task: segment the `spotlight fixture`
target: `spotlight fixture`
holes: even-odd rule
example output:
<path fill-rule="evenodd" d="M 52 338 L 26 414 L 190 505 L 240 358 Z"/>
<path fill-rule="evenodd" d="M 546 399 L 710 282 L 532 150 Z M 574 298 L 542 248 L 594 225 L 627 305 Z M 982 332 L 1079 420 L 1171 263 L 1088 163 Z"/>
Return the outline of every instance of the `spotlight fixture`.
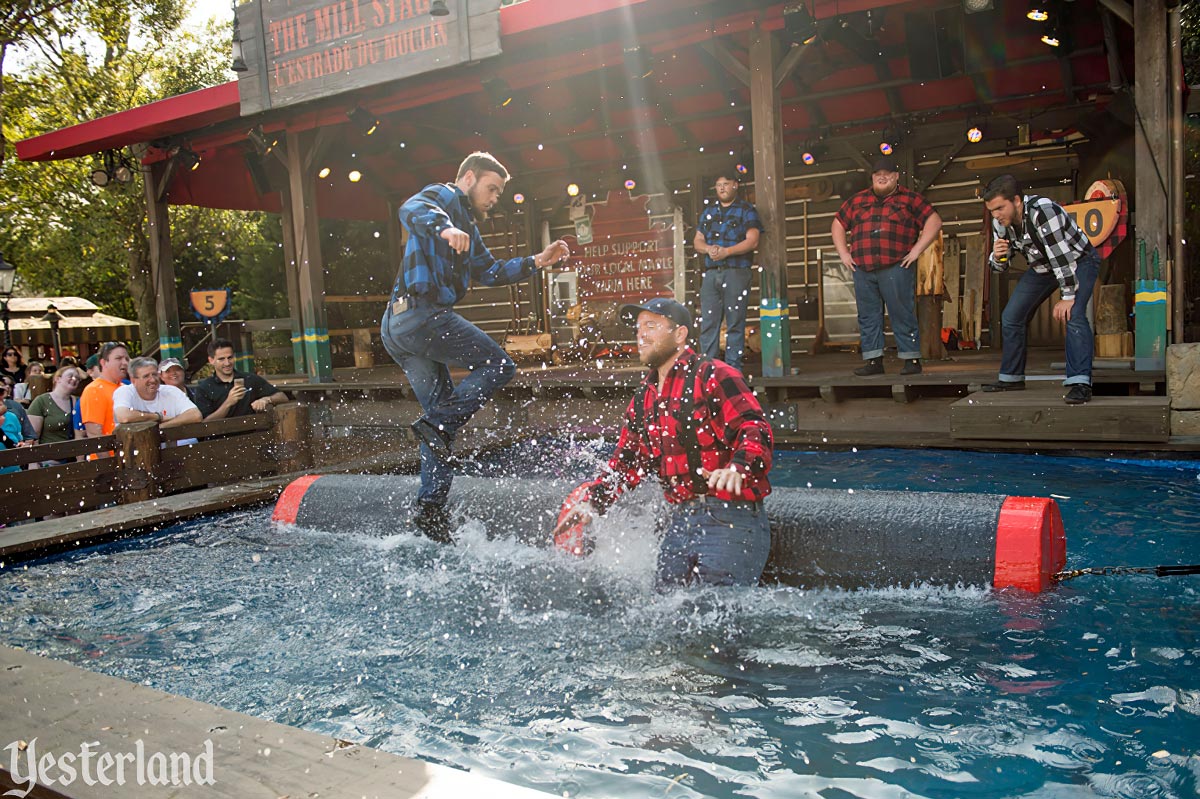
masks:
<path fill-rule="evenodd" d="M 818 24 L 805 4 L 801 4 L 792 8 L 785 8 L 783 12 L 785 27 L 792 45 L 809 45 L 818 37 Z"/>
<path fill-rule="evenodd" d="M 994 6 L 993 0 L 963 0 L 963 11 L 968 14 L 981 12 L 991 10 Z"/>
<path fill-rule="evenodd" d="M 513 93 L 507 81 L 502 78 L 496 77 L 483 82 L 483 87 L 492 105 L 499 107 L 506 107 L 513 101 Z"/>
<path fill-rule="evenodd" d="M 353 183 L 359 182 L 362 178 L 362 173 L 358 170 L 355 169 L 350 171 L 347 176 L 348 180 Z"/>
<path fill-rule="evenodd" d="M 1031 3 L 1025 17 L 1036 22 L 1046 22 L 1049 18 L 1046 4 L 1036 1 Z"/>
<path fill-rule="evenodd" d="M 879 151 L 884 155 L 892 155 L 901 142 L 901 135 L 900 128 L 895 123 L 885 128 L 880 138 Z"/>
<path fill-rule="evenodd" d="M 743 163 L 737 163 L 735 167 L 736 172 L 743 177 L 749 173 L 749 168 Z"/>
<path fill-rule="evenodd" d="M 358 106 L 346 113 L 352 123 L 363 136 L 369 136 L 374 134 L 377 130 L 381 123 L 379 119 L 368 111 Z"/>
<path fill-rule="evenodd" d="M 636 78 L 643 79 L 651 75 L 654 70 L 653 62 L 648 52 L 640 45 L 624 49 L 623 57 L 626 68 Z"/>
<path fill-rule="evenodd" d="M 812 152 L 807 150 L 801 154 L 801 160 L 805 165 L 810 166 L 814 165 L 816 161 L 815 156 Z"/>
<path fill-rule="evenodd" d="M 192 171 L 196 170 L 199 166 L 201 159 L 199 155 L 188 147 L 180 147 L 174 157 L 177 159 L 181 166 Z"/>
<path fill-rule="evenodd" d="M 570 197 L 577 197 L 580 193 L 580 186 L 576 183 L 569 183 L 566 188 L 567 195 Z"/>
<path fill-rule="evenodd" d="M 970 143 L 979 143 L 983 138 L 983 131 L 977 125 L 973 125 L 967 132 L 966 136 Z"/>
<path fill-rule="evenodd" d="M 514 204 L 519 205 L 523 204 L 525 201 L 525 197 L 523 194 L 518 192 L 513 195 L 512 200 Z"/>
<path fill-rule="evenodd" d="M 631 178 L 624 181 L 624 185 L 625 189 L 631 191 L 635 189 L 637 184 L 634 179 Z"/>
<path fill-rule="evenodd" d="M 893 145 L 886 141 L 882 141 L 884 142 L 880 142 L 879 147 L 881 154 L 886 155 L 891 155 L 894 153 L 894 149 Z"/>
<path fill-rule="evenodd" d="M 1052 47 L 1059 47 L 1061 43 L 1057 29 L 1055 28 L 1048 31 L 1040 37 L 1041 42 Z"/>
<path fill-rule="evenodd" d="M 256 152 L 260 155 L 268 155 L 279 144 L 277 134 L 265 134 L 260 126 L 250 129 L 247 133 L 248 137 L 254 145 Z"/>
<path fill-rule="evenodd" d="M 108 185 L 111 179 L 109 173 L 104 169 L 98 167 L 91 172 L 90 179 L 93 184 L 98 187 L 104 187 Z"/>
<path fill-rule="evenodd" d="M 430 15 L 435 17 L 448 16 L 450 12 L 446 4 L 445 0 L 432 0 L 429 11 Z"/>
<path fill-rule="evenodd" d="M 131 165 L 123 158 L 113 171 L 113 177 L 118 183 L 127 184 L 131 182 L 133 178 L 133 170 Z"/>
<path fill-rule="evenodd" d="M 331 167 L 325 166 L 320 169 L 318 173 L 318 177 L 322 179 L 327 178 L 331 172 Z"/>

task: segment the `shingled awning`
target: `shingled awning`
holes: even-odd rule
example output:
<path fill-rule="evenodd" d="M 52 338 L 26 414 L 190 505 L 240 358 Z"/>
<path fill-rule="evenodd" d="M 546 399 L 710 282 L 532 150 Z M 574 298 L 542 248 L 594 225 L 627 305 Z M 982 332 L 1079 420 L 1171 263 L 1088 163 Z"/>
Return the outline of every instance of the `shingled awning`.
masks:
<path fill-rule="evenodd" d="M 96 342 L 136 340 L 139 336 L 139 326 L 137 322 L 100 312 L 94 303 L 78 297 L 47 297 L 43 298 L 13 298 L 9 303 L 9 327 L 12 343 L 17 346 L 54 345 L 50 323 L 41 320 L 50 305 L 54 305 L 63 318 L 59 327 L 61 345 L 79 345 Z"/>

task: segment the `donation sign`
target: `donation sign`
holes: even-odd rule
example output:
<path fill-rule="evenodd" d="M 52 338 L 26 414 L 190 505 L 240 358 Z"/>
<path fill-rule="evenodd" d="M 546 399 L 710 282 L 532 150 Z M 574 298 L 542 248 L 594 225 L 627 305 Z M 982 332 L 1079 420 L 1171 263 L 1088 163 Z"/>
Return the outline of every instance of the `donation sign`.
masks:
<path fill-rule="evenodd" d="M 625 303 L 639 303 L 657 296 L 673 296 L 672 282 L 674 278 L 674 232 L 665 224 L 651 226 L 646 208 L 650 198 L 646 196 L 631 198 L 625 190 L 609 191 L 607 202 L 592 204 L 591 243 L 578 243 L 572 249 L 571 262 L 578 274 L 578 296 L 586 311 L 597 314 L 603 321 L 608 321 L 604 312 Z"/>

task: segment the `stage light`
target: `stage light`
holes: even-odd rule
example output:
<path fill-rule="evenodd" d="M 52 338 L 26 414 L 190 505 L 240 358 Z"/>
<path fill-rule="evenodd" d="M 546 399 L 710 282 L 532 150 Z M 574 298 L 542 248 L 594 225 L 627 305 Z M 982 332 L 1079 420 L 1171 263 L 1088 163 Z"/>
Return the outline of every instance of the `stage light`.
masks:
<path fill-rule="evenodd" d="M 574 183 L 570 183 L 566 188 L 567 194 L 571 197 L 577 197 L 580 193 L 580 188 L 578 184 Z"/>
<path fill-rule="evenodd" d="M 815 157 L 813 153 L 805 150 L 801 157 L 802 162 L 807 166 L 811 166 L 815 164 Z"/>
<path fill-rule="evenodd" d="M 445 0 L 431 0 L 429 12 L 431 16 L 448 16 L 450 12 L 446 4 Z"/>
<path fill-rule="evenodd" d="M 637 185 L 635 179 L 628 179 L 624 181 L 624 186 L 627 190 L 631 191 L 635 189 Z"/>
<path fill-rule="evenodd" d="M 802 4 L 792 9 L 785 8 L 783 13 L 786 30 L 792 45 L 808 45 L 816 39 L 818 34 L 818 25 L 806 5 Z"/>
<path fill-rule="evenodd" d="M 522 205 L 525 201 L 525 196 L 521 193 L 515 193 L 512 198 L 513 203 L 517 205 Z"/>
<path fill-rule="evenodd" d="M 735 167 L 736 172 L 740 175 L 744 176 L 747 175 L 749 171 L 747 166 L 743 163 L 738 163 Z"/>
<path fill-rule="evenodd" d="M 968 14 L 991 10 L 994 7 L 993 0 L 963 0 L 963 6 L 964 12 Z"/>
<path fill-rule="evenodd" d="M 127 184 L 131 182 L 133 177 L 133 168 L 122 158 L 121 163 L 114 169 L 113 174 L 114 179 L 119 183 L 123 184 Z"/>
<path fill-rule="evenodd" d="M 109 174 L 104 168 L 97 168 L 92 171 L 90 177 L 91 182 L 98 187 L 104 187 L 108 185 L 111 179 Z"/>
<path fill-rule="evenodd" d="M 1049 14 L 1046 6 L 1038 2 L 1034 2 L 1030 6 L 1026 14 L 1027 18 L 1036 22 L 1046 22 L 1049 18 Z"/>
<path fill-rule="evenodd" d="M 884 155 L 892 155 L 894 151 L 893 145 L 886 141 L 882 141 L 884 142 L 880 142 L 879 147 L 880 152 Z"/>
<path fill-rule="evenodd" d="M 347 177 L 350 182 L 355 183 L 359 182 L 362 178 L 362 173 L 358 170 L 352 170 L 348 173 Z"/>
<path fill-rule="evenodd" d="M 200 156 L 188 147 L 180 147 L 175 156 L 180 164 L 182 166 L 192 171 L 196 170 L 199 166 L 201 160 Z"/>
<path fill-rule="evenodd" d="M 331 172 L 331 168 L 327 166 L 322 167 L 318 173 L 318 177 L 323 179 L 328 177 Z"/>
<path fill-rule="evenodd" d="M 373 135 L 381 124 L 378 118 L 363 108 L 357 106 L 348 112 L 347 116 L 362 135 L 367 136 Z"/>
<path fill-rule="evenodd" d="M 268 155 L 278 144 L 278 138 L 276 134 L 265 134 L 260 126 L 248 131 L 247 136 L 252 142 L 259 155 Z"/>
<path fill-rule="evenodd" d="M 513 96 L 511 88 L 507 82 L 501 78 L 493 78 L 483 82 L 483 87 L 492 105 L 499 107 L 505 107 L 512 102 Z"/>
<path fill-rule="evenodd" d="M 970 143 L 979 143 L 983 138 L 983 131 L 977 126 L 972 126 L 967 132 L 967 138 Z"/>
<path fill-rule="evenodd" d="M 653 73 L 654 69 L 653 63 L 649 54 L 641 46 L 635 46 L 624 50 L 623 56 L 625 65 L 631 74 L 640 79 L 644 79 Z"/>
<path fill-rule="evenodd" d="M 1057 31 L 1052 30 L 1041 36 L 1041 42 L 1052 47 L 1059 47 L 1061 43 L 1060 39 L 1057 34 Z"/>

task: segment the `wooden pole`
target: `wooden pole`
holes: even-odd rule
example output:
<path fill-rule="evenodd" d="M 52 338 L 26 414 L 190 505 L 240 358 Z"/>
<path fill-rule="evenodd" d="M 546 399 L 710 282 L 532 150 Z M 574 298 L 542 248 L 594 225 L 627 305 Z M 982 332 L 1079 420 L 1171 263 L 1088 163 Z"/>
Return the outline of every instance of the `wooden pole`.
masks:
<path fill-rule="evenodd" d="M 160 352 L 160 358 L 184 358 L 177 305 L 173 253 L 170 237 L 170 226 L 166 190 L 175 162 L 170 160 L 155 163 L 142 172 L 147 211 L 147 236 L 149 244 L 152 286 L 155 293 L 155 300 Z"/>
<path fill-rule="evenodd" d="M 289 402 L 274 407 L 276 442 L 276 452 L 279 473 L 288 473 L 300 471 L 309 468 L 313 461 L 308 406 L 295 402 Z"/>
<path fill-rule="evenodd" d="M 282 240 L 284 255 L 284 268 L 291 323 L 291 339 L 294 362 L 294 371 L 299 374 L 307 374 L 305 355 L 299 283 L 299 268 L 297 263 L 290 187 L 286 185 L 281 189 L 281 214 Z"/>
<path fill-rule="evenodd" d="M 1168 105 L 1170 84 L 1167 12 L 1161 0 L 1134 0 L 1133 17 L 1138 22 L 1133 31 L 1135 64 L 1134 97 L 1135 180 L 1132 201 L 1136 238 L 1145 242 L 1148 254 L 1157 251 L 1164 262 L 1170 255 L 1167 234 L 1169 216 L 1168 203 L 1168 182 L 1170 178 L 1170 131 Z M 1171 301 L 1181 302 L 1184 297 L 1171 291 Z"/>
<path fill-rule="evenodd" d="M 761 296 L 760 317 L 763 375 L 773 377 L 785 376 L 790 372 L 791 347 L 787 285 L 786 213 L 784 191 L 783 140 L 780 92 L 777 88 L 776 71 L 778 47 L 772 34 L 756 25 L 751 37 L 749 60 L 754 156 L 755 205 L 764 227 L 758 247 L 758 262 L 761 268 Z"/>
<path fill-rule="evenodd" d="M 287 154 L 288 184 L 292 214 L 292 232 L 295 244 L 299 278 L 299 291 L 307 375 L 311 383 L 332 382 L 331 354 L 325 303 L 324 276 L 314 184 L 310 163 L 311 135 L 290 130 L 287 135 Z"/>
<path fill-rule="evenodd" d="M 160 461 L 160 437 L 158 423 L 148 421 L 116 426 L 114 433 L 118 446 L 118 468 L 117 483 L 119 487 L 119 503 L 124 504 L 148 500 L 158 495 L 159 491 L 155 479 L 155 471 Z"/>

